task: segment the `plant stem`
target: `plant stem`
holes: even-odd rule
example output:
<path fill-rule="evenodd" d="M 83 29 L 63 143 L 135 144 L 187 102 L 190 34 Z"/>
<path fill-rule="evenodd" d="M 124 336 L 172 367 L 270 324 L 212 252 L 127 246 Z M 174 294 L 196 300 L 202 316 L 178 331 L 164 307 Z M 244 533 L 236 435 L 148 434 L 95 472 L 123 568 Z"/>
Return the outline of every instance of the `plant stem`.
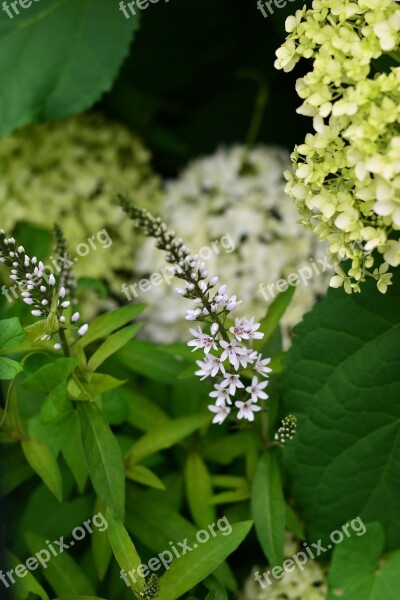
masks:
<path fill-rule="evenodd" d="M 60 339 L 64 354 L 66 357 L 70 357 L 70 351 L 68 343 L 66 337 L 64 328 L 60 328 L 59 333 Z"/>

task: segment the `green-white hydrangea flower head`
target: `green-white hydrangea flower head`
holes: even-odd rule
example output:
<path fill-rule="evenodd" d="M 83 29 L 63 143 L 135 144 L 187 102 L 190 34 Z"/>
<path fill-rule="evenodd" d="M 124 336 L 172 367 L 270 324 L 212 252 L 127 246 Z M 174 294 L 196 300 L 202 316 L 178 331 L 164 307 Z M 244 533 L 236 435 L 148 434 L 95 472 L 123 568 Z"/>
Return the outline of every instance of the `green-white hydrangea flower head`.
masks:
<path fill-rule="evenodd" d="M 26 222 L 51 231 L 55 223 L 61 224 L 72 251 L 78 245 L 105 228 L 114 243 L 106 249 L 99 248 L 75 264 L 76 276 L 107 279 L 115 289 L 119 289 L 120 273 L 133 271 L 132 231 L 121 210 L 114 206 L 112 200 L 119 191 L 126 190 L 133 194 L 137 202 L 151 206 L 158 196 L 160 184 L 150 168 L 150 155 L 139 139 L 124 126 L 107 120 L 99 114 L 89 114 L 49 124 L 30 126 L 11 134 L 0 141 L 0 225 L 10 233 L 18 223 Z"/>
<path fill-rule="evenodd" d="M 242 593 L 240 595 L 240 600 L 325 600 L 328 588 L 326 574 L 320 564 L 310 559 L 303 567 L 303 570 L 285 571 L 283 578 L 279 580 L 273 578 L 269 573 L 269 581 L 263 577 L 263 573 L 267 572 L 269 568 L 254 567 L 250 576 L 245 583 Z M 299 543 L 290 535 L 286 533 L 284 552 L 285 558 L 289 559 L 302 549 Z M 256 574 L 261 582 L 257 581 Z"/>
<path fill-rule="evenodd" d="M 226 149 L 221 149 L 211 156 L 196 160 L 185 169 L 178 179 L 167 184 L 164 200 L 159 211 L 163 220 L 174 223 L 175 230 L 205 262 L 210 272 L 218 272 L 221 280 L 230 282 L 230 288 L 243 299 L 243 304 L 237 310 L 237 316 L 245 316 L 241 311 L 248 311 L 259 319 L 265 315 L 268 303 L 272 301 L 273 292 L 263 295 L 259 287 L 261 283 L 267 286 L 297 270 L 301 264 L 310 264 L 307 259 L 314 257 L 317 247 L 321 255 L 325 252 L 312 233 L 298 224 L 298 212 L 284 191 L 283 171 L 290 166 L 288 153 L 281 148 L 260 146 L 248 151 L 240 145 Z M 150 324 L 146 329 L 147 335 L 158 341 L 168 342 L 180 337 L 186 339 L 187 334 L 182 322 L 182 306 L 176 302 L 175 285 L 161 281 L 142 294 L 136 286 L 139 300 L 150 304 Z M 328 275 L 322 272 L 309 280 L 308 285 L 299 284 L 284 321 L 286 329 L 300 321 L 304 312 L 311 308 L 317 296 L 324 293 L 328 285 Z M 143 239 L 143 245 L 138 253 L 136 282 L 158 270 L 162 270 L 163 262 L 151 241 Z M 280 293 L 274 288 L 275 297 Z"/>
<path fill-rule="evenodd" d="M 369 275 L 376 279 L 379 290 L 384 293 L 391 282 L 388 266 L 397 267 L 400 260 L 400 67 L 391 67 L 388 72 L 373 74 L 372 61 L 397 49 L 400 41 L 400 4 L 394 0 L 314 0 L 311 10 L 304 8 L 286 21 L 287 40 L 277 52 L 276 67 L 289 72 L 301 57 L 313 59 L 313 69 L 296 83 L 298 94 L 304 101 L 298 112 L 313 117 L 314 134 L 308 134 L 304 143 L 296 147 L 292 155 L 294 172 L 287 171 L 287 190 L 294 200 L 302 216 L 303 223 L 311 227 L 321 240 L 326 240 L 331 253 L 340 260 L 348 259 L 352 262 L 347 274 L 340 266 L 330 285 L 337 287 L 343 284 L 347 292 L 360 291 L 360 285 Z"/>

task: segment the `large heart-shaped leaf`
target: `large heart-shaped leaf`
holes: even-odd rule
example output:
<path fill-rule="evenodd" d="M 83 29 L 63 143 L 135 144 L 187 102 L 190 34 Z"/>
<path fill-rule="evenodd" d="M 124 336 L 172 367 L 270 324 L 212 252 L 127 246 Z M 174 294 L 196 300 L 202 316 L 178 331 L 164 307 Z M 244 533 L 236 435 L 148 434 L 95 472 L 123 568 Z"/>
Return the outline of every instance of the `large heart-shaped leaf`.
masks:
<path fill-rule="evenodd" d="M 400 287 L 398 272 L 386 296 L 378 293 L 374 281 L 363 287 L 362 294 L 350 296 L 339 290 L 334 290 L 306 316 L 303 323 L 297 327 L 293 345 L 288 357 L 284 379 L 284 409 L 298 417 L 298 434 L 285 450 L 285 464 L 290 476 L 292 493 L 301 506 L 309 538 L 326 540 L 329 533 L 359 515 L 366 521 L 379 521 L 384 528 L 389 548 L 400 545 L 400 489 L 398 483 L 400 464 Z"/>
<path fill-rule="evenodd" d="M 133 32 L 137 25 L 137 17 L 124 18 L 118 8 L 118 3 L 102 0 L 41 0 L 23 8 L 14 2 L 19 15 L 7 2 L 7 13 L 2 9 L 0 16 L 0 39 L 2 50 L 0 58 L 0 136 L 30 122 L 56 119 L 80 112 L 91 106 L 105 91 L 109 90 L 117 74 L 120 65 L 127 53 Z"/>

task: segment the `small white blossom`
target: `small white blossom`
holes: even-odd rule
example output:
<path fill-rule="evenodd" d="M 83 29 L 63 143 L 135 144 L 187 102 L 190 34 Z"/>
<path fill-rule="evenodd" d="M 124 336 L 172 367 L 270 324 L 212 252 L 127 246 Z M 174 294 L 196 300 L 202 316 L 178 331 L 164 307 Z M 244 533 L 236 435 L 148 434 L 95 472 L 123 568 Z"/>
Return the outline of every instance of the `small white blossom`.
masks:
<path fill-rule="evenodd" d="M 188 342 L 187 346 L 194 346 L 193 351 L 203 348 L 205 353 L 208 354 L 211 349 L 217 350 L 217 346 L 215 340 L 211 337 L 203 332 L 199 326 L 198 330 L 190 329 L 190 331 L 195 338 L 195 339 Z"/>
<path fill-rule="evenodd" d="M 237 389 L 242 388 L 244 388 L 244 384 L 240 381 L 240 376 L 236 374 L 229 374 L 227 373 L 224 380 L 222 381 L 221 386 L 223 388 L 227 387 L 228 388 L 229 394 L 233 395 L 235 394 Z"/>
<path fill-rule="evenodd" d="M 226 418 L 229 414 L 231 410 L 230 408 L 225 406 L 221 406 L 209 405 L 208 407 L 211 412 L 215 413 L 215 417 L 214 415 L 212 422 L 215 423 L 222 424 Z"/>
<path fill-rule="evenodd" d="M 208 395 L 212 398 L 216 398 L 216 406 L 225 406 L 226 403 L 231 404 L 232 402 L 230 396 L 230 392 L 228 388 L 224 387 L 221 382 L 221 384 L 215 384 L 214 388 L 216 389 Z"/>
<path fill-rule="evenodd" d="M 251 386 L 246 387 L 246 391 L 251 394 L 251 402 L 255 402 L 259 399 L 267 399 L 268 395 L 262 391 L 267 386 L 269 382 L 267 381 L 258 382 L 257 376 L 254 376 L 252 380 Z"/>
<path fill-rule="evenodd" d="M 89 327 L 88 324 L 83 324 L 78 330 L 78 335 L 82 336 L 85 335 L 88 330 Z"/>
<path fill-rule="evenodd" d="M 235 406 L 240 409 L 237 416 L 238 419 L 245 419 L 249 421 L 254 421 L 254 412 L 260 411 L 261 407 L 256 404 L 253 404 L 251 400 L 246 401 L 248 402 L 236 401 Z"/>

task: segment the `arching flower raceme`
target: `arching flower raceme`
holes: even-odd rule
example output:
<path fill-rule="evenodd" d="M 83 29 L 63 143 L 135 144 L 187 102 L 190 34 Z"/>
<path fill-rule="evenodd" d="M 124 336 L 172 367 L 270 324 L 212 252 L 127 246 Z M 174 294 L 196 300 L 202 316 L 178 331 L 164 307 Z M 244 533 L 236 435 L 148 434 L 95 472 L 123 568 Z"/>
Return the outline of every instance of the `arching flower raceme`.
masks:
<path fill-rule="evenodd" d="M 361 290 L 360 284 L 370 276 L 376 280 L 378 289 L 384 294 L 391 282 L 390 268 L 400 265 L 400 67 L 393 66 L 386 72 L 373 75 L 371 63 L 385 53 L 394 51 L 400 43 L 400 5 L 394 0 L 360 0 L 354 1 L 314 0 L 311 10 L 305 8 L 286 20 L 287 40 L 277 52 L 276 67 L 289 72 L 301 57 L 313 59 L 313 70 L 297 81 L 297 92 L 304 102 L 297 112 L 312 117 L 315 133 L 307 135 L 304 143 L 297 146 L 292 154 L 293 170 L 284 173 L 288 182 L 286 188 L 299 210 L 303 224 L 311 228 L 326 243 L 336 262 L 347 259 L 351 262 L 347 272 L 338 265 L 330 283 L 334 288 L 343 285 L 347 293 Z"/>
<path fill-rule="evenodd" d="M 165 251 L 165 260 L 173 266 L 175 275 L 186 283 L 186 287 L 177 290 L 180 295 L 195 302 L 196 309 L 188 309 L 186 319 L 199 321 L 203 325 L 189 330 L 194 338 L 187 343 L 194 351 L 203 353 L 203 358 L 196 361 L 199 368 L 196 373 L 202 379 L 217 378 L 217 382 L 209 395 L 214 402 L 207 407 L 214 414 L 213 423 L 222 424 L 230 414 L 235 406 L 237 410 L 236 418 L 254 421 L 254 414 L 263 409 L 258 402 L 269 398 L 264 390 L 268 384 L 268 375 L 271 370 L 268 366 L 270 359 L 265 358 L 251 348 L 252 339 L 260 339 L 264 336 L 259 330 L 260 324 L 255 322 L 254 317 L 236 319 L 233 327 L 225 326 L 232 312 L 240 302 L 235 296 L 230 296 L 226 284 L 217 287 L 218 277 L 209 278 L 203 262 L 196 256 L 192 256 L 181 240 L 176 238 L 174 232 L 170 232 L 160 218 L 156 218 L 146 211 L 132 205 L 125 199 L 121 197 L 120 202 L 125 211 L 134 221 L 136 226 L 146 235 L 155 239 L 157 248 Z M 245 386 L 243 372 L 246 368 L 254 373 L 250 386 Z"/>
<path fill-rule="evenodd" d="M 175 229 L 183 232 L 210 272 L 218 272 L 222 281 L 231 281 L 240 292 L 240 300 L 221 290 L 224 303 L 230 308 L 236 305 L 236 327 L 242 327 L 246 322 L 238 323 L 249 311 L 258 321 L 265 315 L 268 305 L 277 297 L 261 292 L 260 284 L 267 285 L 286 277 L 308 262 L 309 258 L 323 258 L 325 250 L 312 233 L 298 223 L 298 212 L 284 191 L 285 183 L 282 172 L 290 166 L 289 154 L 283 148 L 261 145 L 250 149 L 240 146 L 221 148 L 211 155 L 192 161 L 175 180 L 167 182 L 163 199 L 160 205 L 160 216 L 166 221 L 173 215 Z M 143 329 L 143 335 L 158 342 L 169 342 L 186 337 L 186 329 L 182 323 L 180 306 L 176 301 L 173 282 L 166 283 L 163 278 L 162 282 L 143 293 L 137 292 L 141 301 L 148 303 L 149 322 Z M 281 323 L 287 342 L 292 328 L 313 305 L 316 298 L 323 295 L 328 287 L 330 271 L 311 278 L 307 285 L 299 285 Z M 138 246 L 135 279 L 147 278 L 155 271 L 163 269 L 163 262 L 151 240 L 143 240 Z M 238 341 L 250 339 L 251 333 L 242 335 Z M 187 303 L 194 312 L 189 314 L 195 319 L 198 313 Z"/>

